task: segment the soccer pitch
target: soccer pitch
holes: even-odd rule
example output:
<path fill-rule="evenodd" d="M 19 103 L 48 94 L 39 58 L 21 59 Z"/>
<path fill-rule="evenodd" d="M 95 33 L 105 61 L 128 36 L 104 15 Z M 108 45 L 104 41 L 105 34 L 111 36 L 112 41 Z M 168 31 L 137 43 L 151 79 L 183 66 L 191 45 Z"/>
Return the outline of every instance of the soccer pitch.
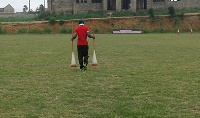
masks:
<path fill-rule="evenodd" d="M 96 54 L 98 63 L 97 67 L 91 67 L 93 49 L 92 46 L 92 39 L 89 39 L 90 46 L 89 57 L 90 64 L 87 71 L 80 71 L 79 68 L 71 68 L 71 35 L 50 34 L 34 35 L 30 34 L 18 35 L 0 35 L 0 117 L 5 118 L 14 117 L 41 118 L 39 117 L 50 118 L 67 118 L 65 117 L 76 118 L 94 117 L 100 118 L 104 117 L 108 118 L 159 117 L 173 117 L 177 118 L 190 117 L 200 117 L 200 34 L 196 33 L 192 36 L 188 33 L 178 34 L 165 34 L 120 35 L 106 34 L 96 35 Z M 76 48 L 74 45 L 75 51 L 76 63 L 78 64 Z"/>

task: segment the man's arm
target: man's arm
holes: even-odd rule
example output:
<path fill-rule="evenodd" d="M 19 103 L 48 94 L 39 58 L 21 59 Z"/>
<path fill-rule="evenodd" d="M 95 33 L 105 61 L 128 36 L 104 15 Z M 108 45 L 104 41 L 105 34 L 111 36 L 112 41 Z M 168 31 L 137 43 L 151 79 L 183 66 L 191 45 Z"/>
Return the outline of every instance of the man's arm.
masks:
<path fill-rule="evenodd" d="M 90 38 L 96 39 L 95 38 L 94 34 L 93 36 L 88 32 L 87 31 L 87 36 Z"/>
<path fill-rule="evenodd" d="M 72 42 L 74 39 L 76 39 L 77 35 L 76 32 L 71 39 Z"/>

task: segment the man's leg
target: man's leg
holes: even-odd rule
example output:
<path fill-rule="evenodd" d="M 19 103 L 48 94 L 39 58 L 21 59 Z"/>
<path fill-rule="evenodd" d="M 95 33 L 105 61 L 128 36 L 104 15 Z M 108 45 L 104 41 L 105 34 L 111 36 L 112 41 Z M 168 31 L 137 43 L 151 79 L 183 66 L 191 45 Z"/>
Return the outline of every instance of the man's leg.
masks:
<path fill-rule="evenodd" d="M 81 70 L 84 66 L 83 65 L 83 46 L 77 46 L 78 52 L 78 56 L 80 67 Z"/>
<path fill-rule="evenodd" d="M 87 67 L 88 63 L 88 58 L 89 58 L 88 54 L 89 46 L 84 46 L 84 56 L 83 54 L 84 58 L 84 63 Z"/>

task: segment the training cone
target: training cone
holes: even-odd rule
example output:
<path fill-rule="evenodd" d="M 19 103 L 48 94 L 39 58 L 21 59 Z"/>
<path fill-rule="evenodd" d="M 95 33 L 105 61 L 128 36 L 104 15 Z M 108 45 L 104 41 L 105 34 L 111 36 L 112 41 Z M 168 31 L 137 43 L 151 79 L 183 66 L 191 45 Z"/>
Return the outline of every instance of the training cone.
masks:
<path fill-rule="evenodd" d="M 180 30 L 178 28 L 177 34 L 178 32 L 178 36 L 180 34 Z"/>
<path fill-rule="evenodd" d="M 92 66 L 98 66 L 98 63 L 97 62 L 95 50 L 94 49 L 93 55 Z"/>
<path fill-rule="evenodd" d="M 76 67 L 75 56 L 73 51 L 72 54 L 72 58 L 71 63 L 71 67 Z"/>

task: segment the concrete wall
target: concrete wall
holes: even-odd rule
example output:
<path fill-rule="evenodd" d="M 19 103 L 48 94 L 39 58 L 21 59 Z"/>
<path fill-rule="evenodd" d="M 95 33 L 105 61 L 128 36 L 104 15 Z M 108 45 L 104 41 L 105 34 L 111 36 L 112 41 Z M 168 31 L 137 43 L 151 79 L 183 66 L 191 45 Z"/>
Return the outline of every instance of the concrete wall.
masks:
<path fill-rule="evenodd" d="M 76 0 L 48 0 L 48 7 L 49 11 L 54 12 L 58 14 L 62 12 L 62 13 L 67 14 L 74 14 L 86 12 L 95 11 L 102 11 L 107 12 L 108 10 L 108 0 L 102 0 L 102 3 L 92 3 L 92 0 L 87 0 L 87 3 L 76 3 Z M 169 1 L 170 0 L 166 0 L 163 2 L 153 2 L 153 0 L 147 0 L 147 9 L 151 8 L 156 9 L 167 9 L 169 5 L 170 6 L 174 6 L 177 9 L 185 9 L 196 8 L 200 8 L 200 0 L 183 0 L 175 2 Z M 145 4 L 144 0 L 131 0 L 131 5 L 130 10 L 134 12 L 135 12 L 138 10 L 144 9 L 144 4 Z M 115 6 L 116 6 L 116 10 L 117 12 L 122 10 L 122 1 L 124 0 L 116 0 L 116 4 L 111 4 Z"/>
<path fill-rule="evenodd" d="M 183 0 L 175 2 L 170 1 L 166 0 L 165 2 L 153 2 L 153 0 L 149 0 L 149 8 L 160 9 L 167 9 L 169 5 L 170 6 L 174 6 L 175 9 L 185 9 L 196 8 L 200 8 L 200 0 Z"/>
<path fill-rule="evenodd" d="M 101 3 L 92 3 L 92 0 L 88 0 L 87 3 L 76 3 L 76 0 L 48 0 L 48 11 L 53 12 L 59 14 L 62 12 L 62 13 L 67 14 L 74 14 L 87 12 L 92 11 L 103 11 L 103 4 Z"/>
<path fill-rule="evenodd" d="M 0 13 L 0 17 L 8 17 L 6 18 L 10 17 L 14 17 L 27 18 L 31 18 L 36 17 L 36 14 L 31 14 L 20 12 L 16 12 L 18 13 Z"/>
<path fill-rule="evenodd" d="M 74 6 L 74 14 L 80 13 L 84 13 L 92 11 L 94 12 L 103 11 L 103 4 L 97 3 L 78 3 L 80 4 L 75 3 Z"/>
<path fill-rule="evenodd" d="M 73 2 L 72 1 L 74 0 L 66 0 L 68 1 L 64 0 L 54 0 L 54 7 L 55 5 L 54 9 L 56 13 L 71 14 L 73 13 Z M 58 1 L 60 2 L 57 2 Z"/>
<path fill-rule="evenodd" d="M 176 2 L 172 2 L 168 1 L 168 5 L 171 6 L 169 5 L 173 6 L 178 9 L 183 9 L 196 8 L 200 8 L 200 0 L 183 0 Z"/>

